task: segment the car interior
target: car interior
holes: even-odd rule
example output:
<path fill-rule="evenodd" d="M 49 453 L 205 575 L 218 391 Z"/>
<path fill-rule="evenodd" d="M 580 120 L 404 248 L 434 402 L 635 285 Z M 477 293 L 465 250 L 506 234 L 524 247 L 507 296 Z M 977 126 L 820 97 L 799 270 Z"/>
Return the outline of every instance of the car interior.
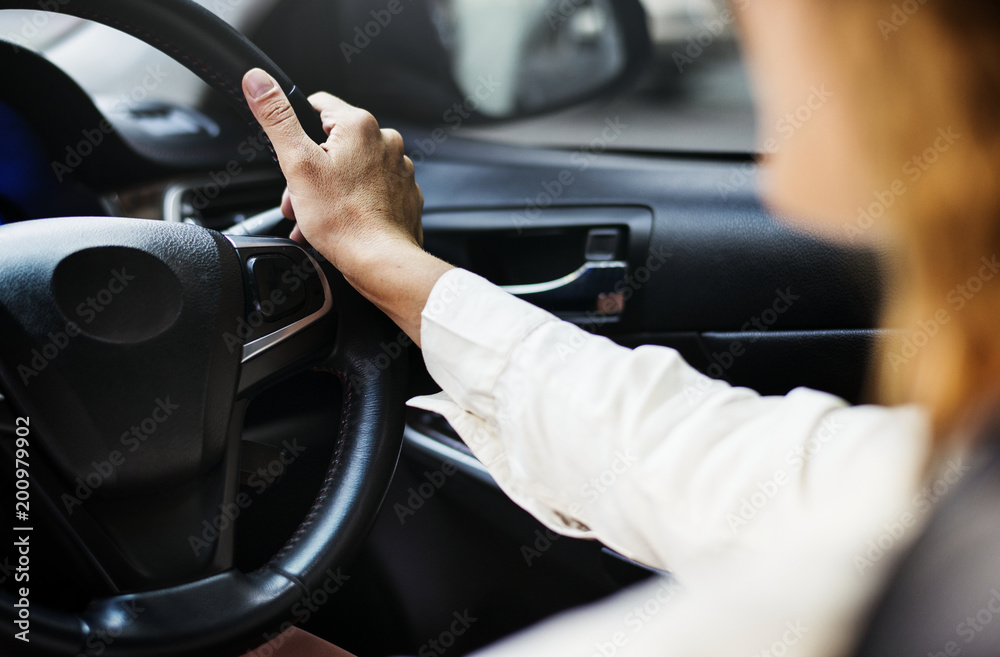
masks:
<path fill-rule="evenodd" d="M 706 34 L 690 8 L 715 3 L 577 0 L 488 3 L 469 0 L 45 0 L 1 2 L 0 87 L 0 439 L 6 461 L 30 458 L 30 648 L 7 639 L 23 629 L 16 552 L 0 565 L 2 654 L 103 655 L 238 655 L 266 641 L 288 620 L 360 656 L 467 654 L 560 612 L 606 597 L 646 578 L 668 577 L 593 542 L 558 536 L 508 499 L 442 416 L 404 406 L 407 398 L 439 391 L 408 337 L 358 295 L 320 255 L 285 239 L 293 225 L 277 210 L 285 180 L 239 89 L 243 72 L 256 65 L 270 71 L 287 91 L 310 136 L 324 138 L 305 95 L 324 89 L 368 110 L 403 134 L 424 196 L 424 245 L 428 251 L 576 324 L 627 347 L 668 345 L 710 377 L 778 396 L 803 385 L 864 404 L 884 287 L 884 262 L 869 248 L 834 246 L 786 227 L 760 204 L 750 110 L 726 99 L 714 112 L 685 102 L 704 81 L 689 70 L 740 69 L 731 24 Z M 982 519 L 996 535 L 995 477 L 984 475 L 922 539 L 881 602 L 860 655 L 922 654 L 948 631 L 934 625 L 940 579 L 970 556 L 957 517 Z M 2 489 L 14 500 L 20 475 L 5 464 Z M 661 105 L 683 108 L 658 124 L 650 118 Z M 689 32 L 672 33 L 676 3 Z M 14 524 L 4 534 L 5 547 L 21 538 Z"/>

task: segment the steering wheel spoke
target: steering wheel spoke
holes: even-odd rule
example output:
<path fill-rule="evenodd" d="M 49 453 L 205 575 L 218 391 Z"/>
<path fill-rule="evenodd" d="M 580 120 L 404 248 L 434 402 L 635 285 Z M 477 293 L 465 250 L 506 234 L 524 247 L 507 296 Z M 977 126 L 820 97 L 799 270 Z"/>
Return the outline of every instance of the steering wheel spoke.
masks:
<path fill-rule="evenodd" d="M 226 511 L 233 506 L 232 464 L 238 458 L 237 454 L 226 458 L 216 471 L 174 487 L 141 495 L 115 496 L 102 495 L 100 488 L 116 467 L 112 461 L 95 462 L 95 469 L 84 478 L 78 477 L 71 481 L 54 470 L 41 455 L 32 461 L 31 476 L 33 530 L 45 530 L 45 537 L 55 537 L 60 543 L 60 552 L 73 562 L 79 585 L 85 586 L 95 594 L 108 595 L 124 591 L 141 591 L 171 583 L 186 582 L 223 572 L 233 567 L 234 517 Z M 5 455 L 13 463 L 8 444 L 2 444 Z"/>

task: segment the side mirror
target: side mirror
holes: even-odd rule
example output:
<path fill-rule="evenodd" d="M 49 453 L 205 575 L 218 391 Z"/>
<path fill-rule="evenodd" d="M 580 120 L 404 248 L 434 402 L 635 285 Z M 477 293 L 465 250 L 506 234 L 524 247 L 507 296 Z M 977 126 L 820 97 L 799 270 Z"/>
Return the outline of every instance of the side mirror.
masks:
<path fill-rule="evenodd" d="M 378 114 L 416 122 L 439 123 L 499 121 L 548 112 L 609 93 L 635 80 L 645 69 L 653 52 L 645 12 L 639 0 L 341 0 L 327 4 L 326 39 L 333 62 L 312 63 L 312 68 L 327 67 L 324 81 L 299 73 L 294 63 L 278 61 L 298 79 L 313 78 L 316 84 Z"/>
<path fill-rule="evenodd" d="M 650 49 L 644 11 L 636 3 L 607 0 L 510 0 L 503 1 L 450 0 L 440 3 L 453 76 L 459 88 L 466 96 L 475 94 L 487 80 L 494 89 L 480 102 L 479 113 L 491 119 L 506 119 L 543 112 L 595 96 L 645 65 Z"/>

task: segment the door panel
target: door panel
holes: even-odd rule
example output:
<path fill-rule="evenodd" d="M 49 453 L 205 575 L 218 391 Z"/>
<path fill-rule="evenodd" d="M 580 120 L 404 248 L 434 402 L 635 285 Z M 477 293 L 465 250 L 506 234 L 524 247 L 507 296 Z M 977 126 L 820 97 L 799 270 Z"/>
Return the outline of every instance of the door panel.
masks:
<path fill-rule="evenodd" d="M 801 384 L 829 391 L 855 402 L 863 399 L 882 294 L 883 267 L 877 253 L 859 248 L 837 247 L 792 230 L 772 217 L 757 200 L 756 167 L 746 160 L 707 160 L 518 148 L 452 138 L 431 157 L 418 164 L 418 179 L 426 197 L 425 230 L 427 249 L 498 284 L 522 286 L 576 273 L 588 262 L 585 251 L 588 232 L 595 227 L 627 230 L 627 254 L 614 253 L 627 267 L 610 271 L 596 286 L 587 278 L 588 308 L 559 306 L 550 296 L 536 296 L 535 302 L 625 345 L 656 344 L 679 347 L 692 364 L 713 376 L 770 393 L 783 393 Z M 618 298 L 589 301 L 595 291 L 606 296 L 609 289 Z M 599 312 L 617 307 L 622 306 L 621 314 Z"/>

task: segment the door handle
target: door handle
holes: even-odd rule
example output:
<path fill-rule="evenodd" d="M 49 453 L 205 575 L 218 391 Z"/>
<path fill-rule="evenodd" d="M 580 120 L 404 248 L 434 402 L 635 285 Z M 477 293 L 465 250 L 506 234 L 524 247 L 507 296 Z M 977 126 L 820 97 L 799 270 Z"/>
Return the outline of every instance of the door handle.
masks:
<path fill-rule="evenodd" d="M 616 285 L 624 279 L 628 268 L 627 261 L 588 261 L 572 273 L 551 281 L 532 284 L 501 286 L 501 289 L 552 312 L 558 315 L 583 315 L 597 310 L 604 316 L 616 316 L 621 314 L 624 305 L 620 303 L 613 303 L 602 308 L 598 306 L 602 295 L 612 295 Z"/>

